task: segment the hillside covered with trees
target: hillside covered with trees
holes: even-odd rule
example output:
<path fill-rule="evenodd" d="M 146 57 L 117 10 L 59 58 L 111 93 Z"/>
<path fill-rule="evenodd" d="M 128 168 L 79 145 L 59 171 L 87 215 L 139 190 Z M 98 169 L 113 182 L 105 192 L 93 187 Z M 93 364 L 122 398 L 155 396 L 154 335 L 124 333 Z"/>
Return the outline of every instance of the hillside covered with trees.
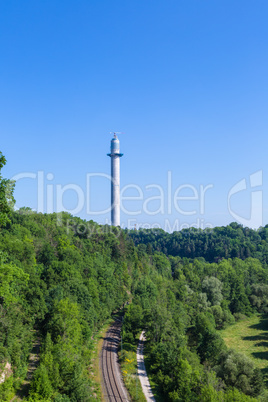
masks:
<path fill-rule="evenodd" d="M 216 262 L 221 259 L 236 258 L 245 259 L 251 257 L 259 259 L 264 264 L 268 264 L 268 225 L 255 230 L 243 226 L 234 222 L 225 227 L 207 228 L 203 230 L 194 228 L 184 229 L 178 232 L 168 233 L 161 229 L 150 229 L 132 230 L 128 232 L 136 245 L 141 243 L 146 245 L 146 250 L 149 254 L 153 251 L 160 251 L 167 255 L 193 258 L 203 257 L 207 262 Z"/>
<path fill-rule="evenodd" d="M 90 239 L 77 236 L 73 232 L 66 234 L 64 222 L 71 217 L 65 214 L 61 215 L 61 225 L 56 214 L 49 215 L 33 214 L 24 210 L 10 215 L 10 221 L 0 232 L 1 265 L 0 270 L 1 317 L 0 324 L 0 358 L 2 363 L 7 361 L 11 362 L 13 374 L 0 388 L 0 400 L 5 400 L 5 389 L 10 389 L 25 376 L 27 369 L 27 362 L 31 346 L 34 330 L 38 330 L 42 337 L 41 360 L 31 385 L 30 394 L 35 401 L 41 396 L 47 400 L 67 400 L 88 401 L 92 393 L 88 376 L 88 368 L 91 356 L 92 336 L 111 313 L 121 307 L 128 297 L 127 292 L 130 286 L 130 273 L 135 270 L 134 248 L 131 241 L 126 239 L 124 233 L 116 234 L 112 232 L 106 235 L 99 233 L 92 235 Z M 84 223 L 78 219 L 73 218 L 73 222 Z M 65 394 L 65 399 L 56 396 Z M 92 222 L 92 227 L 99 228 Z"/>
<path fill-rule="evenodd" d="M 0 385 L 0 401 L 10 401 L 21 386 L 27 372 L 29 354 L 36 334 L 40 337 L 41 345 L 40 362 L 31 381 L 28 394 L 23 399 L 30 401 L 83 402 L 96 400 L 89 370 L 93 346 L 94 336 L 105 320 L 126 303 L 123 331 L 124 344 L 135 344 L 137 335 L 145 328 L 147 339 L 147 353 L 149 357 L 151 373 L 165 401 L 242 401 L 267 400 L 267 392 L 261 371 L 245 356 L 227 348 L 220 335 L 219 330 L 250 314 L 266 314 L 268 310 L 268 274 L 265 257 L 266 253 L 266 227 L 255 232 L 232 224 L 210 234 L 194 230 L 188 237 L 181 232 L 170 235 L 160 231 L 129 233 L 118 228 L 98 225 L 92 221 L 88 222 L 67 213 L 55 214 L 35 213 L 26 208 L 13 212 L 13 184 L 0 177 L 0 373 L 4 372 L 7 362 L 10 366 L 9 373 Z M 174 251 L 178 244 L 183 251 L 187 242 L 195 247 L 195 253 L 187 256 Z M 231 255 L 235 242 L 239 250 L 249 248 L 251 256 Z M 209 251 L 201 256 L 202 243 L 206 237 Z M 223 244 L 227 247 L 227 254 L 222 256 Z M 1 157 L 1 168 L 5 163 L 5 158 Z M 171 238 L 176 236 L 177 240 L 173 244 Z"/>

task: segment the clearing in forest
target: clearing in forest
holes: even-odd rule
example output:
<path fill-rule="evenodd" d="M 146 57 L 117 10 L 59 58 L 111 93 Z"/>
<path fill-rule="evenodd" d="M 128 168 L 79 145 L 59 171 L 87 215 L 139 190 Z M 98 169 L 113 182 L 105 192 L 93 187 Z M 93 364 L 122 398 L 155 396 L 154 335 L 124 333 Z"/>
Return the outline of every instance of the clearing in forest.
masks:
<path fill-rule="evenodd" d="M 232 348 L 239 352 L 243 353 L 249 357 L 254 361 L 256 367 L 260 368 L 264 376 L 267 385 L 268 383 L 268 316 L 262 316 L 256 315 L 251 317 L 247 317 L 226 329 L 221 331 L 221 334 L 228 348 Z"/>

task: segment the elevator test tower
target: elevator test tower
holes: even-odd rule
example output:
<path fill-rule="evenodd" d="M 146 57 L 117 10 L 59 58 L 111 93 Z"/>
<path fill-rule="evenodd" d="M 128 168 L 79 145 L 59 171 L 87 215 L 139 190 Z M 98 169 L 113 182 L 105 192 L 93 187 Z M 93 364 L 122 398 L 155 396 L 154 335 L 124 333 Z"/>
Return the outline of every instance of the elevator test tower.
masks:
<path fill-rule="evenodd" d="M 114 133 L 113 132 L 114 136 L 111 141 L 111 153 L 107 154 L 111 159 L 111 224 L 114 226 L 120 226 L 120 157 L 124 156 L 120 151 L 120 143 L 116 134 L 120 133 Z"/>

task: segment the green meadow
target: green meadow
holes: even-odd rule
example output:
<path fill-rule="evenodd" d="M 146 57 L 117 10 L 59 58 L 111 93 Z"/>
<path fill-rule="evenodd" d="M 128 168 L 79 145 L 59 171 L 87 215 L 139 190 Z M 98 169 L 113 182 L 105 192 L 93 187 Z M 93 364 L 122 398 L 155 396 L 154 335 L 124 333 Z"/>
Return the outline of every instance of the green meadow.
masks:
<path fill-rule="evenodd" d="M 243 353 L 254 360 L 256 367 L 260 368 L 264 376 L 267 385 L 268 382 L 268 316 L 255 315 L 255 316 L 244 318 L 246 319 L 240 321 L 224 330 L 220 332 L 227 346 L 238 351 Z"/>

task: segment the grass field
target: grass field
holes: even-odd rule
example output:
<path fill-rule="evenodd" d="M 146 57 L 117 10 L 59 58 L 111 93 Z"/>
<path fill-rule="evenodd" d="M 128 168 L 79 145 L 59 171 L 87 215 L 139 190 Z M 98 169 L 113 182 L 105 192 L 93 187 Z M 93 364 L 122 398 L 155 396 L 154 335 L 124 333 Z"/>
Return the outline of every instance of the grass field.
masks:
<path fill-rule="evenodd" d="M 146 402 L 146 399 L 143 392 L 140 381 L 137 375 L 137 358 L 136 354 L 137 350 L 137 344 L 133 345 L 126 343 L 123 346 L 123 352 L 119 351 L 121 370 L 123 377 L 124 382 L 127 389 L 133 401 Z"/>
<path fill-rule="evenodd" d="M 268 316 L 252 316 L 240 321 L 224 330 L 221 331 L 221 335 L 226 343 L 227 347 L 231 348 L 243 353 L 249 357 L 254 361 L 256 367 L 260 368 L 263 374 L 267 387 L 268 385 Z"/>

